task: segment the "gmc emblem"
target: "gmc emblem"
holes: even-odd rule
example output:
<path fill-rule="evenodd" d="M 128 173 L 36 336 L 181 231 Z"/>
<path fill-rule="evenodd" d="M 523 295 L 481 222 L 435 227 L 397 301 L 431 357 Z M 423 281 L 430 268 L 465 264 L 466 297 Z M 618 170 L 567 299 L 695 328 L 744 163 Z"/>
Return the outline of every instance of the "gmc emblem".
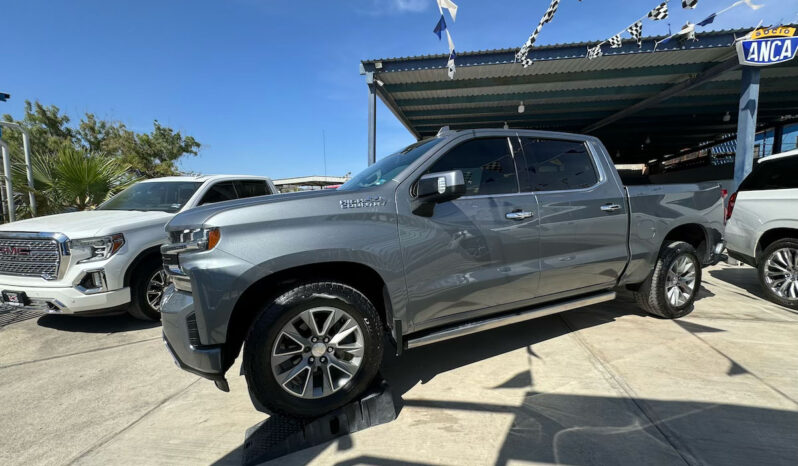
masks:
<path fill-rule="evenodd" d="M 0 255 L 7 256 L 30 256 L 31 252 L 30 248 L 22 247 L 4 246 L 0 246 Z"/>

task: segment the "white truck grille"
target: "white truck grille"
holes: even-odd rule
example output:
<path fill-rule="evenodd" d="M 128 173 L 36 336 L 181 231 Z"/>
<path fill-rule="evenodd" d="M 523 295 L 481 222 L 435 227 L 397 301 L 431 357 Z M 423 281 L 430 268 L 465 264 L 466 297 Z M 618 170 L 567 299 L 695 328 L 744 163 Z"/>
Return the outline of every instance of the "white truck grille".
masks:
<path fill-rule="evenodd" d="M 0 237 L 0 274 L 8 275 L 29 276 L 41 277 L 49 280 L 57 278 L 61 259 L 58 241 L 52 238 L 30 239 Z"/>

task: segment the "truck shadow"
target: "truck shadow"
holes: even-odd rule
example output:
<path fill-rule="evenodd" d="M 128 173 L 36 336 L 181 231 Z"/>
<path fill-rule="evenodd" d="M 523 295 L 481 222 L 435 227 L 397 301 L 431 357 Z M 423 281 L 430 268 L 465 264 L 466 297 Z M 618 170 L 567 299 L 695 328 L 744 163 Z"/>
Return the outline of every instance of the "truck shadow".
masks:
<path fill-rule="evenodd" d="M 570 312 L 591 313 L 591 318 L 586 322 L 582 321 L 577 329 L 572 328 L 561 315 L 553 315 L 487 331 L 407 351 L 398 358 L 393 352 L 394 346 L 387 344 L 380 374 L 390 387 L 396 412 L 392 414 L 398 417 L 407 402 L 403 398 L 406 393 L 418 384 L 426 384 L 439 374 L 443 373 L 525 347 L 528 357 L 538 358 L 533 349 L 533 345 L 554 338 L 560 337 L 573 331 L 613 322 L 616 318 L 631 314 L 647 316 L 633 304 L 622 299 L 613 303 L 589 307 Z M 274 461 L 284 464 L 304 464 L 313 459 L 334 440 L 341 451 L 352 448 L 354 439 L 349 435 L 345 435 L 315 446 L 307 445 L 305 449 L 296 451 Z M 526 371 L 520 374 L 509 374 L 506 380 L 496 382 L 496 389 L 529 387 L 533 385 L 532 372 Z M 243 444 L 213 464 L 240 464 L 244 448 Z M 289 419 L 270 418 L 256 429 L 281 429 L 293 422 Z M 369 458 L 368 464 L 396 464 L 395 460 L 387 459 Z M 518 408 L 509 406 L 503 408 L 511 411 Z M 490 410 L 491 406 L 483 406 L 482 410 Z M 480 405 L 475 404 L 474 410 Z"/>
<path fill-rule="evenodd" d="M 153 328 L 161 325 L 160 322 L 145 321 L 134 318 L 127 314 L 123 314 L 103 316 L 86 316 L 56 315 L 48 314 L 39 317 L 37 324 L 42 327 L 69 332 L 86 333 L 112 333 L 132 331 Z"/>

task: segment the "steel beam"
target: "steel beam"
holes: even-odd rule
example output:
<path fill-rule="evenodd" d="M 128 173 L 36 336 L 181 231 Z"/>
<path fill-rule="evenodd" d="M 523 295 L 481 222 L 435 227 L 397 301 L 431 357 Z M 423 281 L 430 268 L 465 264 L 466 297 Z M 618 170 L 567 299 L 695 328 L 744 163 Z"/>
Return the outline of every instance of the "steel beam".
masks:
<path fill-rule="evenodd" d="M 586 127 L 583 131 L 589 133 L 634 114 L 658 104 L 680 93 L 696 87 L 740 66 L 736 54 L 704 71 L 700 75 L 682 82 L 640 102 Z"/>
<path fill-rule="evenodd" d="M 368 91 L 368 152 L 367 163 L 370 166 L 376 162 L 376 84 L 374 81 L 374 74 L 370 71 L 366 76 Z"/>
<path fill-rule="evenodd" d="M 5 195 L 8 208 L 8 216 L 9 222 L 13 222 L 16 220 L 15 215 L 15 204 L 13 194 L 11 168 L 9 147 L 5 141 L 0 140 L 0 156 L 2 157 L 3 173 L 3 180 L 5 187 Z"/>
<path fill-rule="evenodd" d="M 742 75 L 742 86 L 739 107 L 737 133 L 737 142 L 734 171 L 734 183 L 735 191 L 744 178 L 751 172 L 753 164 L 753 148 L 755 140 L 760 81 L 760 69 L 755 67 L 744 67 Z"/>

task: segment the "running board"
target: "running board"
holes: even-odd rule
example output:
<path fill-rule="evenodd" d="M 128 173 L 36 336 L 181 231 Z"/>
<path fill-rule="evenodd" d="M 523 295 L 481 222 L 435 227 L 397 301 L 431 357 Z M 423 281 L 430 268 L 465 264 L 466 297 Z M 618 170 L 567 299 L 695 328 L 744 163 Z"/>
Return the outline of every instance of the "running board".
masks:
<path fill-rule="evenodd" d="M 559 302 L 555 304 L 525 309 L 506 315 L 468 323 L 448 328 L 415 338 L 408 338 L 406 348 L 410 349 L 482 331 L 500 327 L 577 308 L 613 300 L 617 297 L 615 292 L 611 291 L 571 300 Z"/>

